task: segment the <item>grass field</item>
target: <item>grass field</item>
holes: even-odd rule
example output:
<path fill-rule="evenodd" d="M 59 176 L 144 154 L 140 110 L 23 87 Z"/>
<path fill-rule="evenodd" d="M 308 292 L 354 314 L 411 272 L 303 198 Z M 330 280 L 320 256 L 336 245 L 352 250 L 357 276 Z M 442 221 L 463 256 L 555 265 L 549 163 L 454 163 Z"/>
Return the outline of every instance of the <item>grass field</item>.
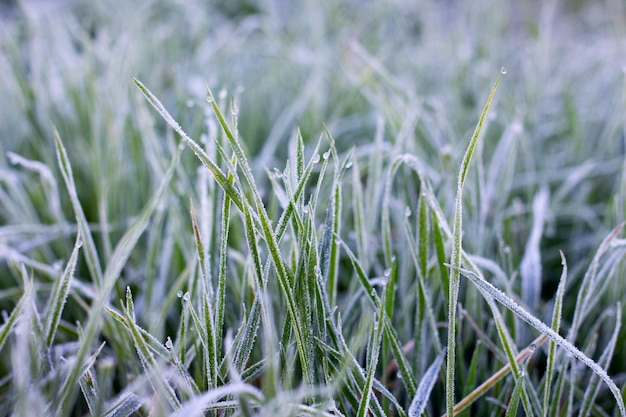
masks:
<path fill-rule="evenodd" d="M 0 399 L 0 415 L 43 416 L 437 416 L 626 416 L 626 333 L 621 326 L 626 270 L 626 5 L 623 1 L 411 2 L 240 0 L 218 4 L 196 1 L 40 1 L 0 2 Z"/>

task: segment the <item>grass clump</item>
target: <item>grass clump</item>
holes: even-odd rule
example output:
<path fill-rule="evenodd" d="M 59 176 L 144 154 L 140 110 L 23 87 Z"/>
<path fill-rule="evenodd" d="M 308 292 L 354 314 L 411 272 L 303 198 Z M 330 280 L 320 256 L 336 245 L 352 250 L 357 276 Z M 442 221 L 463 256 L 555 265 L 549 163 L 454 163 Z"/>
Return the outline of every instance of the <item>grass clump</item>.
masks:
<path fill-rule="evenodd" d="M 624 20 L 591 4 L 537 9 L 486 0 L 451 11 L 432 1 L 413 14 L 402 2 L 359 6 L 350 1 L 242 4 L 225 7 L 154 2 L 137 9 L 117 2 L 111 9 L 76 0 L 60 7 L 62 21 L 22 4 L 4 19 L 0 65 L 4 108 L 10 108 L 1 127 L 3 155 L 0 164 L 0 305 L 4 312 L 0 334 L 0 414 L 23 415 L 407 416 L 464 415 L 624 415 L 625 355 L 621 325 L 624 260 L 624 111 L 624 75 L 610 65 L 618 55 Z M 602 42 L 589 44 L 581 22 Z M 454 30 L 444 35 L 438 21 L 452 21 Z M 550 58 L 557 49 L 565 66 Z"/>

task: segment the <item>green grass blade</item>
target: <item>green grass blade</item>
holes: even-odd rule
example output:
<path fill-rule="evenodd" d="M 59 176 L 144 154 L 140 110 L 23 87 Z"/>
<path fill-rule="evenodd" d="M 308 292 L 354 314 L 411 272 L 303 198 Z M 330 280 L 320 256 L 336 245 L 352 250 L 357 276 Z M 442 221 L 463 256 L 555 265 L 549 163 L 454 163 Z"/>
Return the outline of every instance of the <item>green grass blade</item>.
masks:
<path fill-rule="evenodd" d="M 439 339 L 439 334 L 435 318 L 435 314 L 432 306 L 431 297 L 427 289 L 428 287 L 424 280 L 424 276 L 422 272 L 421 257 L 422 259 L 421 253 L 426 251 L 427 242 L 422 242 L 422 236 L 420 236 L 420 251 L 415 247 L 414 238 L 410 228 L 409 219 L 405 217 L 404 226 L 405 232 L 409 246 L 409 250 L 417 271 L 417 278 L 420 301 L 424 303 L 423 308 L 425 312 L 432 335 L 432 341 L 437 352 L 441 352 L 441 343 Z M 419 226 L 421 230 L 423 225 Z M 420 223 L 422 219 L 420 216 Z M 422 211 L 420 208 L 420 214 Z"/>
<path fill-rule="evenodd" d="M 428 276 L 427 275 L 428 247 L 429 228 L 428 225 L 428 212 L 427 205 L 425 201 L 424 193 L 421 193 L 418 201 L 419 221 L 419 268 L 422 277 Z"/>
<path fill-rule="evenodd" d="M 433 211 L 432 216 L 433 234 L 433 238 L 435 246 L 435 250 L 437 255 L 437 262 L 444 291 L 447 294 L 449 291 L 449 276 L 448 269 L 445 265 L 447 261 L 445 253 L 445 249 L 442 234 L 440 229 L 437 215 Z"/>
<path fill-rule="evenodd" d="M 352 158 L 352 199 L 352 208 L 354 219 L 353 229 L 356 234 L 356 251 L 359 259 L 363 260 L 363 266 L 367 271 L 368 267 L 366 261 L 369 257 L 367 253 L 367 226 L 365 214 L 364 193 L 361 178 L 362 173 L 359 166 L 357 157 L 353 153 Z"/>
<path fill-rule="evenodd" d="M 370 343 L 368 345 L 368 365 L 366 381 L 362 391 L 362 395 L 357 412 L 357 417 L 364 417 L 368 414 L 370 399 L 372 392 L 374 376 L 378 363 L 382 339 L 385 323 L 385 308 L 387 301 L 389 285 L 384 285 L 379 309 L 378 316 L 372 328 L 370 339 Z"/>
<path fill-rule="evenodd" d="M 341 230 L 342 198 L 342 181 L 345 171 L 351 164 L 351 150 L 341 164 L 335 147 L 335 140 L 325 126 L 325 133 L 330 145 L 330 149 L 324 155 L 324 167 L 331 152 L 335 165 L 335 169 L 332 188 L 331 203 L 327 213 L 324 231 L 320 244 L 320 261 L 322 273 L 326 278 L 330 305 L 335 305 L 335 301 L 337 297 L 337 276 L 339 252 L 339 245 L 333 236 L 340 236 Z M 320 176 L 315 195 L 315 201 L 317 202 L 318 194 L 323 178 Z"/>
<path fill-rule="evenodd" d="M 61 317 L 61 315 L 71 288 L 71 283 L 78 258 L 78 252 L 82 245 L 80 234 L 77 234 L 76 243 L 63 273 L 55 283 L 48 302 L 45 327 L 44 331 L 45 333 L 46 347 L 51 348 Z"/>
<path fill-rule="evenodd" d="M 18 319 L 22 313 L 23 306 L 31 296 L 31 294 L 29 294 L 25 291 L 24 293 L 17 303 L 4 323 L 0 328 L 0 351 L 1 351 L 18 320 Z"/>
<path fill-rule="evenodd" d="M 458 177 L 454 219 L 453 240 L 453 247 L 450 264 L 453 268 L 450 275 L 450 279 L 448 301 L 448 334 L 446 380 L 446 408 L 448 415 L 452 416 L 455 400 L 455 375 L 456 333 L 456 312 L 458 297 L 460 278 L 460 274 L 458 269 L 461 265 L 462 239 L 462 219 L 463 215 L 462 196 L 463 188 L 471 159 L 489 109 L 501 78 L 502 72 L 498 76 L 487 101 L 484 107 L 480 118 L 465 154 L 462 162 Z"/>
<path fill-rule="evenodd" d="M 293 213 L 296 208 L 296 203 L 302 196 L 312 172 L 314 166 L 319 160 L 319 151 L 320 143 L 319 140 L 313 152 L 313 156 L 307 165 L 300 179 L 295 191 L 289 200 L 289 202 L 286 208 L 281 214 L 277 223 L 275 234 L 277 240 L 280 241 L 285 232 Z M 320 172 L 320 181 L 323 179 L 325 171 L 324 167 Z M 327 164 L 327 160 L 324 161 L 324 166 Z"/>
<path fill-rule="evenodd" d="M 517 416 L 517 412 L 520 400 L 521 395 L 523 391 L 524 382 L 525 378 L 525 372 L 521 371 L 516 380 L 514 389 L 510 399 L 505 417 L 513 417 Z"/>
<path fill-rule="evenodd" d="M 101 395 L 99 395 L 97 387 L 93 378 L 90 371 L 87 371 L 79 380 L 80 387 L 84 398 L 88 406 L 90 412 L 93 416 L 97 412 L 99 407 L 99 403 L 102 399 Z"/>
<path fill-rule="evenodd" d="M 563 252 L 560 252 L 561 260 L 563 268 L 556 294 L 552 318 L 552 330 L 557 333 L 559 332 L 562 313 L 563 299 L 565 292 L 567 277 L 567 263 Z M 549 404 L 552 378 L 554 370 L 556 353 L 556 342 L 551 341 L 549 345 L 549 350 L 547 359 L 544 394 L 543 409 L 543 417 L 547 416 L 549 409 Z"/>
<path fill-rule="evenodd" d="M 152 351 L 160 356 L 161 358 L 166 359 L 170 356 L 167 350 L 163 345 L 163 344 L 147 331 L 139 326 L 138 330 L 142 335 L 145 341 L 149 346 Z M 121 324 L 130 332 L 130 328 L 124 315 L 110 307 L 106 306 L 104 309 L 114 320 Z"/>
<path fill-rule="evenodd" d="M 148 379 L 156 394 L 160 399 L 162 395 L 169 404 L 174 410 L 181 408 L 181 404 L 175 393 L 153 356 L 149 347 L 146 343 L 135 321 L 134 312 L 134 305 L 131 292 L 130 287 L 127 287 L 126 296 L 126 305 L 123 309 L 124 316 L 132 337 L 132 340 L 140 360 L 148 375 Z"/>
<path fill-rule="evenodd" d="M 56 128 L 53 124 L 52 128 L 54 135 L 58 164 L 68 191 L 78 226 L 82 241 L 85 247 L 84 251 L 87 264 L 91 276 L 100 287 L 103 283 L 103 274 L 98 254 L 88 223 L 77 193 L 71 165 L 68 155 Z"/>
<path fill-rule="evenodd" d="M 224 194 L 221 213 L 219 262 L 218 271 L 217 297 L 216 301 L 215 332 L 217 337 L 221 339 L 223 334 L 226 290 L 227 272 L 228 249 L 229 229 L 231 209 L 231 198 L 226 194 Z M 233 179 L 233 174 L 229 172 L 228 179 L 232 185 Z M 217 344 L 217 353 L 219 357 L 221 350 L 221 344 Z M 234 156 L 232 163 L 235 164 Z"/>

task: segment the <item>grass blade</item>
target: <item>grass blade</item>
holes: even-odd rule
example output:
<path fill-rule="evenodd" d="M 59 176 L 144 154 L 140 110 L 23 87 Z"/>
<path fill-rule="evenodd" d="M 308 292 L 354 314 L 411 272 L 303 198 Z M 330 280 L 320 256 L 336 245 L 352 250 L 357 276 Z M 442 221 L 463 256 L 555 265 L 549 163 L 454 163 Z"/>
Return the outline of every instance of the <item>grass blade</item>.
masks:
<path fill-rule="evenodd" d="M 181 404 L 165 376 L 162 372 L 152 354 L 150 349 L 146 343 L 135 321 L 134 312 L 134 305 L 131 292 L 130 287 L 127 287 L 126 296 L 126 305 L 123 309 L 124 316 L 132 337 L 134 345 L 140 360 L 145 370 L 148 374 L 148 379 L 154 390 L 156 395 L 160 398 L 164 397 L 174 410 L 180 408 Z"/>
<path fill-rule="evenodd" d="M 218 285 L 217 292 L 215 324 L 217 338 L 221 338 L 223 334 L 225 305 L 226 285 L 227 276 L 226 271 L 228 256 L 228 246 L 229 230 L 231 207 L 231 198 L 225 193 L 222 205 L 220 232 L 221 237 L 220 242 L 218 276 Z M 221 344 L 217 343 L 217 353 L 219 357 L 221 350 Z M 232 185 L 233 179 L 233 174 L 229 172 L 228 179 Z M 235 164 L 234 156 L 232 164 Z"/>
<path fill-rule="evenodd" d="M 563 252 L 560 253 L 563 269 L 557 290 L 555 300 L 552 319 L 552 330 L 558 333 L 560 328 L 560 324 L 562 312 L 563 298 L 565 293 L 565 289 L 567 278 L 567 263 Z M 547 416 L 549 409 L 549 404 L 552 378 L 554 370 L 556 351 L 556 344 L 552 340 L 549 345 L 549 350 L 547 359 L 544 394 L 543 409 L 543 417 Z"/>
<path fill-rule="evenodd" d="M 524 382 L 525 378 L 525 372 L 522 370 L 518 376 L 517 380 L 516 380 L 514 389 L 510 399 L 509 403 L 505 417 L 513 417 L 517 416 L 517 412 L 520 400 L 521 395 L 523 391 Z"/>
<path fill-rule="evenodd" d="M 368 346 L 368 368 L 366 381 L 362 391 L 362 395 L 357 413 L 357 417 L 364 417 L 368 414 L 370 398 L 372 393 L 374 374 L 377 368 L 380 351 L 380 347 L 385 324 L 385 307 L 388 294 L 388 285 L 383 285 L 383 291 L 382 298 L 379 309 L 378 316 L 372 328 L 369 345 Z"/>
<path fill-rule="evenodd" d="M 70 161 L 59 134 L 54 124 L 52 127 L 54 136 L 58 163 L 60 169 L 67 188 L 74 212 L 83 244 L 85 248 L 84 252 L 89 270 L 91 276 L 100 287 L 103 283 L 103 274 L 98 254 L 88 223 L 77 193 L 74 178 Z"/>
<path fill-rule="evenodd" d="M 0 328 L 0 352 L 4 346 L 16 323 L 22 312 L 23 307 L 26 301 L 32 297 L 32 295 L 26 291 L 24 293 L 13 309 L 3 325 Z"/>
<path fill-rule="evenodd" d="M 471 159 L 489 109 L 500 81 L 502 73 L 506 72 L 503 70 L 498 76 L 487 101 L 484 107 L 480 118 L 465 154 L 462 162 L 458 177 L 454 219 L 453 240 L 453 248 L 450 262 L 452 269 L 450 276 L 448 303 L 448 334 L 446 380 L 446 407 L 448 415 L 452 416 L 455 402 L 455 366 L 456 342 L 456 312 L 458 297 L 460 278 L 460 274 L 459 269 L 461 265 L 462 241 L 462 219 L 463 215 L 462 196 L 463 188 Z"/>
<path fill-rule="evenodd" d="M 49 300 L 47 309 L 45 329 L 44 328 L 46 345 L 49 349 L 51 347 L 58 327 L 66 300 L 71 288 L 71 281 L 73 277 L 78 257 L 78 253 L 82 243 L 79 232 L 77 236 L 75 245 L 65 269 L 60 278 L 55 283 L 51 294 Z"/>
<path fill-rule="evenodd" d="M 417 392 L 410 405 L 408 412 L 408 417 L 419 417 L 424 411 L 426 407 L 428 399 L 437 380 L 437 377 L 445 356 L 445 350 L 442 350 L 437 356 L 433 362 L 424 374 L 418 386 Z"/>

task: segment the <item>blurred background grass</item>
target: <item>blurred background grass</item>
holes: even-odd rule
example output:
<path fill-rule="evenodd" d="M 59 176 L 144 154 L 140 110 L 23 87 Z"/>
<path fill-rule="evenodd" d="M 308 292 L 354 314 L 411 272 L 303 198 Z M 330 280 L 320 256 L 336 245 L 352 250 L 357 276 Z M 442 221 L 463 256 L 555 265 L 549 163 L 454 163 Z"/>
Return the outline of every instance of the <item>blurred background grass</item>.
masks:
<path fill-rule="evenodd" d="M 107 215 L 112 222 L 124 219 L 142 206 L 151 190 L 150 163 L 145 143 L 146 125 L 161 137 L 165 126 L 144 113 L 129 78 L 134 75 L 157 93 L 193 138 L 206 131 L 204 113 L 205 81 L 212 89 L 237 96 L 240 133 L 259 170 L 281 166 L 286 157 L 286 143 L 298 125 L 306 141 L 315 141 L 325 122 L 342 150 L 372 142 L 378 116 L 385 121 L 385 139 L 397 149 L 413 153 L 439 171 L 454 172 L 478 114 L 486 88 L 502 65 L 509 71 L 500 91 L 499 106 L 481 152 L 486 161 L 492 160 L 504 131 L 515 136 L 510 179 L 504 196 L 486 196 L 495 201 L 480 201 L 497 209 L 491 231 L 467 242 L 470 250 L 489 253 L 503 224 L 510 224 L 506 240 L 513 245 L 525 244 L 529 217 L 523 213 L 541 182 L 553 187 L 552 215 L 548 220 L 548 255 L 557 270 L 559 261 L 556 248 L 567 249 L 571 257 L 587 254 L 607 227 L 624 218 L 624 208 L 610 198 L 620 191 L 624 149 L 624 88 L 626 7 L 622 1 L 530 2 L 419 2 L 283 1 L 279 0 L 216 2 L 148 1 L 139 2 L 40 1 L 2 2 L 1 97 L 3 113 L 0 124 L 3 167 L 8 167 L 4 153 L 11 151 L 55 167 L 50 121 L 54 122 L 65 139 L 79 179 L 78 190 L 90 219 L 97 219 L 98 205 L 106 201 Z M 5 224 L 53 220 L 43 201 L 35 210 L 4 210 L 0 217 Z M 36 195 L 35 183 L 24 179 L 27 192 Z"/>

